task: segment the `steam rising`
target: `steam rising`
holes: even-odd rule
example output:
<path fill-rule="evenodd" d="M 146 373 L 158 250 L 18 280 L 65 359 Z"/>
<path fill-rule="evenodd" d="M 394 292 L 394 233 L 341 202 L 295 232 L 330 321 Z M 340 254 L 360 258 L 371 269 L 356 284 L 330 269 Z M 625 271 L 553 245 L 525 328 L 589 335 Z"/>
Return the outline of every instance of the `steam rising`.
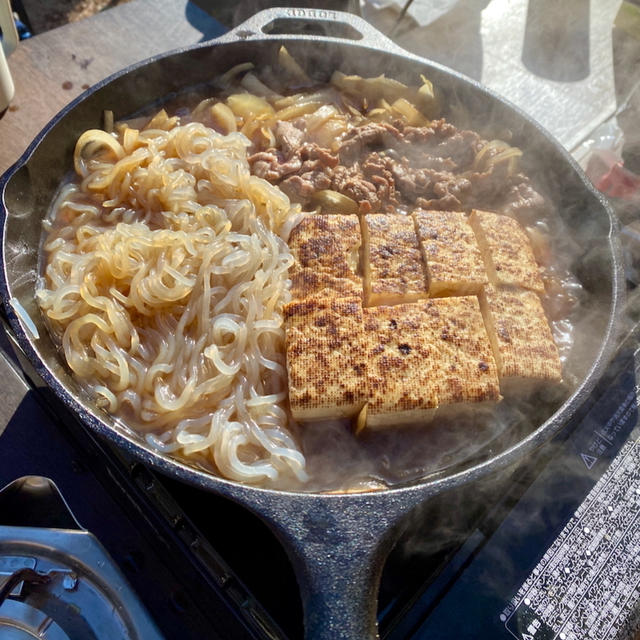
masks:
<path fill-rule="evenodd" d="M 501 138 L 523 149 L 522 169 L 533 181 L 537 190 L 545 196 L 546 208 L 538 218 L 521 217 L 521 221 L 534 236 L 539 231 L 544 239 L 537 255 L 552 286 L 544 302 L 563 363 L 563 384 L 555 387 L 537 388 L 517 398 L 506 398 L 496 409 L 467 411 L 456 417 L 436 417 L 427 425 L 354 435 L 347 424 L 336 422 L 311 424 L 300 429 L 300 443 L 311 480 L 303 485 L 289 479 L 284 483 L 274 482 L 273 487 L 309 491 L 351 489 L 372 489 L 408 484 L 469 465 L 492 456 L 515 444 L 549 418 L 585 377 L 598 353 L 608 321 L 610 301 L 610 255 L 593 254 L 597 247 L 606 246 L 609 229 L 598 202 L 585 194 L 583 185 L 577 180 L 551 143 L 542 137 L 529 125 L 513 117 L 509 109 L 473 89 L 452 81 L 445 73 L 434 71 L 429 77 L 441 92 L 445 116 L 456 126 L 475 130 L 485 139 Z M 403 81 L 418 77 L 420 65 L 394 59 L 360 56 L 338 61 L 339 51 L 334 49 L 329 62 L 345 72 L 370 76 L 384 72 Z M 326 53 L 317 47 L 307 48 L 292 42 L 291 52 L 305 70 L 327 69 Z M 190 102 L 188 97 L 177 99 L 178 107 Z M 533 140 L 540 140 L 538 148 L 532 146 Z"/>

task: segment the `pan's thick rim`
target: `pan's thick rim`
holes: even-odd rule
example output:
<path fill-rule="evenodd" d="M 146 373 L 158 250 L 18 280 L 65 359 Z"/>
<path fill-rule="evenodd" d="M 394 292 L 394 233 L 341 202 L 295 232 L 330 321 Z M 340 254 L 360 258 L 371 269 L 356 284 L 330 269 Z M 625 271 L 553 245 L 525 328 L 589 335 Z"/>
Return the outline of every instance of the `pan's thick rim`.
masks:
<path fill-rule="evenodd" d="M 278 35 L 281 41 L 309 41 L 320 40 L 415 62 L 445 74 L 504 105 L 536 130 L 538 134 L 554 146 L 582 183 L 583 187 L 595 197 L 608 217 L 610 229 L 607 239 L 612 258 L 612 296 L 608 324 L 598 354 L 581 383 L 553 415 L 522 440 L 495 456 L 478 464 L 439 478 L 384 490 L 334 494 L 262 488 L 225 479 L 195 468 L 148 448 L 122 432 L 116 430 L 92 414 L 68 392 L 38 354 L 21 321 L 11 305 L 5 257 L 7 213 L 4 200 L 5 187 L 15 173 L 26 164 L 50 130 L 90 96 L 117 79 L 154 62 L 194 50 L 225 45 L 246 40 L 240 26 L 234 34 L 226 34 L 218 39 L 180 48 L 154 56 L 129 66 L 109 76 L 82 93 L 62 109 L 47 123 L 21 156 L 0 179 L 0 223 L 2 227 L 2 250 L 0 254 L 0 292 L 6 314 L 19 345 L 39 375 L 71 412 L 94 431 L 135 457 L 164 473 L 202 489 L 211 490 L 246 504 L 271 499 L 275 496 L 336 503 L 344 501 L 369 503 L 373 500 L 399 498 L 426 497 L 481 476 L 493 470 L 497 471 L 520 459 L 556 434 L 570 419 L 588 396 L 603 373 L 615 349 L 620 314 L 624 301 L 624 278 L 618 222 L 608 201 L 591 183 L 571 156 L 552 135 L 519 108 L 478 82 L 440 64 L 403 51 L 396 46 L 375 46 L 345 39 L 307 35 Z M 273 43 L 275 37 L 260 33 L 251 33 L 250 43 Z"/>

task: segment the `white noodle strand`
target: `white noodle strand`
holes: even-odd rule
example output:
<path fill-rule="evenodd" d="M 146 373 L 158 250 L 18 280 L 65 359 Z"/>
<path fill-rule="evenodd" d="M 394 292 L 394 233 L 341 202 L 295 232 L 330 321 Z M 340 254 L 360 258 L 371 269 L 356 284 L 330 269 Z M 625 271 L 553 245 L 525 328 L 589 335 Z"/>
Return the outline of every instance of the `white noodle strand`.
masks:
<path fill-rule="evenodd" d="M 208 458 L 224 477 L 247 482 L 277 481 L 283 474 L 306 480 L 305 460 L 287 426 L 282 306 L 288 299 L 287 271 L 293 260 L 284 241 L 297 214 L 285 195 L 267 182 L 250 175 L 247 153 L 248 140 L 239 132 L 223 136 L 195 121 L 185 125 L 161 111 L 145 130 L 121 127 L 118 136 L 89 131 L 82 134 L 76 150 L 76 167 L 82 181 L 64 187 L 56 201 L 46 243 L 47 264 L 38 299 L 62 345 L 69 366 L 107 410 L 143 434 L 149 444 L 161 452 Z"/>

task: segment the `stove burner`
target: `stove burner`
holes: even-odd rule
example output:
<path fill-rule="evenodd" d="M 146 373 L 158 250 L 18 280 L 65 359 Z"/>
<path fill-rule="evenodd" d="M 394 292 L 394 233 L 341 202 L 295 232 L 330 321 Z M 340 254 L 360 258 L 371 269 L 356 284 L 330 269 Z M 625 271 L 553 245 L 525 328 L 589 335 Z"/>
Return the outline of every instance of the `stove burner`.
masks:
<path fill-rule="evenodd" d="M 86 531 L 29 526 L 0 526 L 0 637 L 4 640 L 72 640 L 77 637 L 86 640 L 160 640 L 161 636 L 147 613 L 111 558 L 93 535 Z M 38 485 L 30 478 L 16 481 L 0 492 L 15 491 L 20 484 L 32 487 Z M 61 499 L 56 487 L 50 480 L 38 478 L 43 482 Z"/>
<path fill-rule="evenodd" d="M 70 636 L 46 613 L 23 602 L 9 599 L 2 603 L 0 607 L 0 636 L 5 640 L 28 640 L 32 639 L 43 640 L 72 640 Z"/>

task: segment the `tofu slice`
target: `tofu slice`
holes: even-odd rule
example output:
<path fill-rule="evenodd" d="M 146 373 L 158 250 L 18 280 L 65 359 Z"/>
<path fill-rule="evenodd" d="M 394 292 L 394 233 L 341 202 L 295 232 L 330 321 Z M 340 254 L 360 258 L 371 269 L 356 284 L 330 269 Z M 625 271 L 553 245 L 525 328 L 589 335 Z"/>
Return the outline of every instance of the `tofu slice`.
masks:
<path fill-rule="evenodd" d="M 438 404 L 437 387 L 434 377 L 438 355 L 429 330 L 425 323 L 425 314 L 420 304 L 402 304 L 393 306 L 379 306 L 364 309 L 365 344 L 366 348 L 368 401 L 366 423 L 369 429 L 425 421 L 431 418 Z"/>
<path fill-rule="evenodd" d="M 429 328 L 432 333 L 438 356 L 436 379 L 437 383 L 438 404 L 440 408 L 459 409 L 457 405 L 470 403 L 497 402 L 501 399 L 497 367 L 477 296 L 454 297 L 433 299 L 423 304 Z"/>
<path fill-rule="evenodd" d="M 417 232 L 426 265 L 430 297 L 455 296 L 477 294 L 488 281 L 485 265 L 474 233 L 465 214 L 460 212 L 418 210 L 413 213 Z"/>
<path fill-rule="evenodd" d="M 398 214 L 371 214 L 365 216 L 362 223 L 363 245 L 364 288 L 365 302 L 368 306 L 404 303 L 428 297 L 425 266 L 416 235 L 414 222 L 411 217 Z"/>
<path fill-rule="evenodd" d="M 473 210 L 469 219 L 474 230 L 485 262 L 490 283 L 494 285 L 508 285 L 531 290 L 540 294 L 544 292 L 544 284 L 542 280 L 529 238 L 524 228 L 513 218 L 495 213 L 477 210 Z"/>
<path fill-rule="evenodd" d="M 290 406 L 293 417 L 298 421 L 307 421 L 351 417 L 360 411 L 364 404 L 366 391 L 366 366 L 363 330 L 363 314 L 360 297 L 338 299 L 311 299 L 290 303 L 285 306 L 286 356 L 288 373 Z"/>
<path fill-rule="evenodd" d="M 502 390 L 508 392 L 515 390 L 525 383 L 548 381 L 560 382 L 562 375 L 562 368 L 557 349 L 543 308 L 539 296 L 532 291 L 487 285 L 480 296 L 480 304 L 496 361 Z"/>
<path fill-rule="evenodd" d="M 322 298 L 342 298 L 356 296 L 362 299 L 363 291 L 362 279 L 358 273 L 361 236 L 359 218 L 354 215 L 307 215 L 291 232 L 288 244 L 295 261 L 290 269 L 292 300 L 302 300 L 313 297 Z"/>
<path fill-rule="evenodd" d="M 473 403 L 496 402 L 501 399 L 496 365 L 478 301 L 475 296 L 434 299 L 417 303 L 364 308 L 365 337 L 368 366 L 367 377 L 369 401 L 365 423 L 371 428 L 377 428 L 428 421 L 438 412 L 452 412 L 467 408 Z"/>

